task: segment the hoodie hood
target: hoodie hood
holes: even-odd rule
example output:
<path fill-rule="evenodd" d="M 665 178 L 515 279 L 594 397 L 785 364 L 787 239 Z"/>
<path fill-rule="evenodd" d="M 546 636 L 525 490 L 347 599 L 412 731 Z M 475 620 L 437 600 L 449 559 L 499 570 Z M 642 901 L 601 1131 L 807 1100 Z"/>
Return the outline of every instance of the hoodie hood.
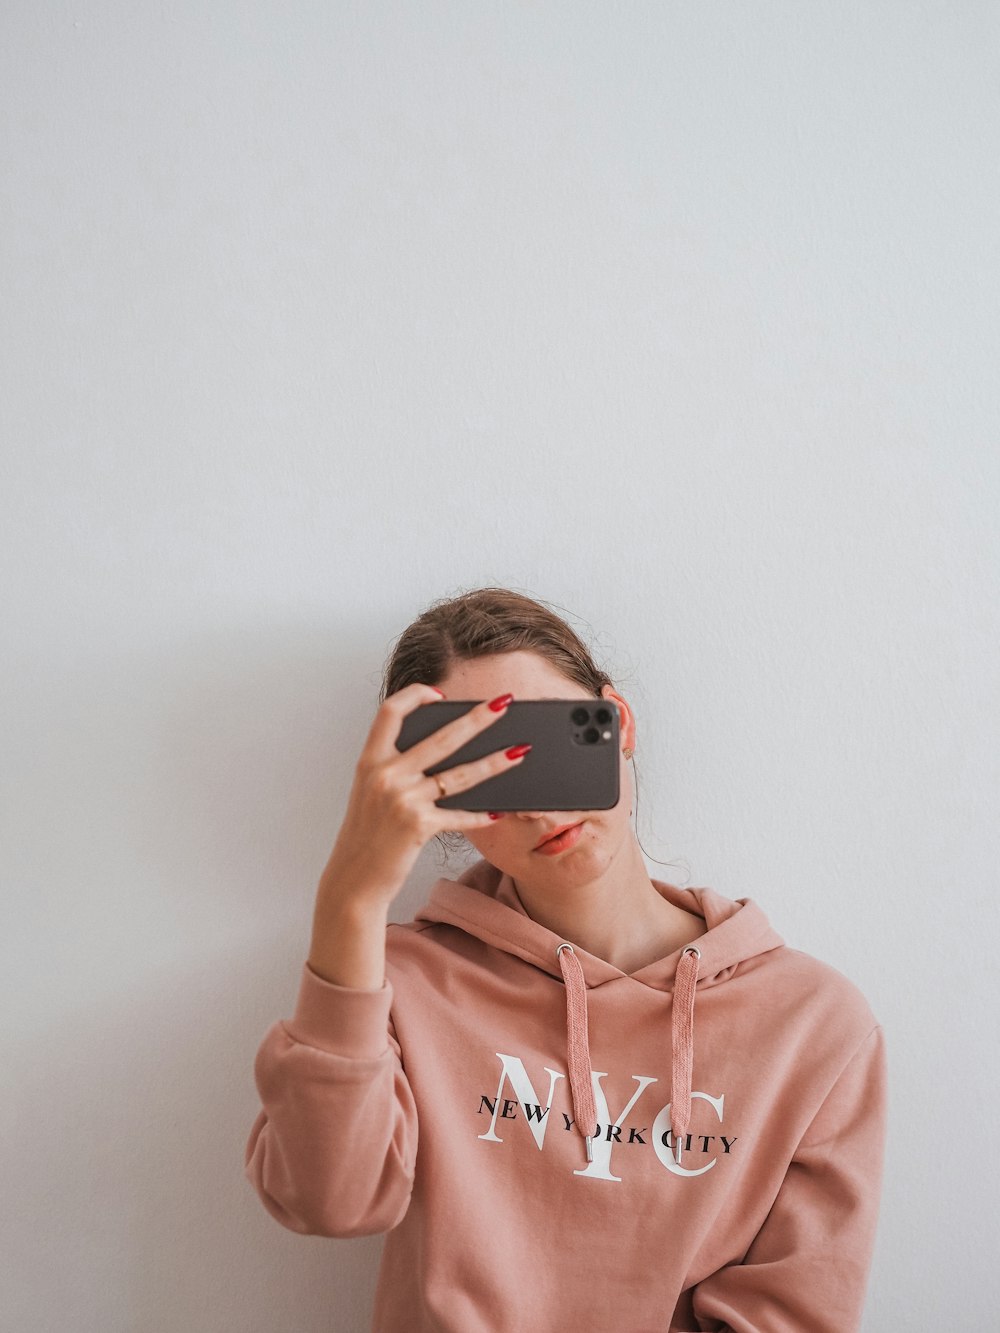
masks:
<path fill-rule="evenodd" d="M 588 1036 L 587 992 L 626 975 L 618 967 L 592 954 L 532 919 L 524 908 L 511 877 L 481 857 L 455 880 L 441 877 L 432 886 L 427 904 L 415 915 L 415 924 L 443 924 L 455 927 L 493 947 L 516 956 L 561 980 L 567 992 L 567 1069 L 576 1127 L 585 1143 L 588 1162 L 592 1160 L 592 1140 L 597 1127 Z M 654 888 L 671 904 L 704 920 L 705 933 L 695 941 L 629 974 L 634 982 L 661 991 L 670 998 L 671 1124 L 678 1165 L 690 1117 L 695 1003 L 698 991 L 726 982 L 744 962 L 784 944 L 760 907 L 748 898 L 731 900 L 706 887 L 685 889 L 651 878 Z"/>

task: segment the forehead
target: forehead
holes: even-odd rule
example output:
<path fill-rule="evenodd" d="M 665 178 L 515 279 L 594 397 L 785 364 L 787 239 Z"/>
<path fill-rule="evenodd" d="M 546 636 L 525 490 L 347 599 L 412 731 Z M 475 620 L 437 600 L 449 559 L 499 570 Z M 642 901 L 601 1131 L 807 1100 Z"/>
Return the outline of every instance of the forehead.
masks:
<path fill-rule="evenodd" d="M 445 678 L 439 684 L 450 698 L 485 699 L 510 690 L 517 698 L 565 698 L 588 697 L 586 690 L 565 676 L 549 661 L 528 650 L 517 650 L 454 663 Z"/>

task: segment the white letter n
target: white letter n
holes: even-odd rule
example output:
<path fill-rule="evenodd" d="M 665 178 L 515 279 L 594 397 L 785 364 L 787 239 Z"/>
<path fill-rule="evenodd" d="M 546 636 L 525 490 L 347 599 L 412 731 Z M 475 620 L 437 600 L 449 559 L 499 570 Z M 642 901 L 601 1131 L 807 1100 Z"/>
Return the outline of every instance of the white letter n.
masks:
<path fill-rule="evenodd" d="M 500 1053 L 495 1053 L 501 1062 L 501 1071 L 493 1114 L 489 1130 L 477 1137 L 483 1140 L 498 1142 L 504 1141 L 495 1133 L 497 1119 L 502 1103 L 502 1096 L 505 1080 L 509 1080 L 538 1148 L 542 1150 L 556 1080 L 564 1078 L 564 1074 L 543 1066 L 550 1077 L 548 1096 L 545 1105 L 546 1113 L 540 1115 L 538 1119 L 529 1118 L 526 1109 L 527 1102 L 537 1107 L 541 1104 L 530 1079 L 520 1058 Z"/>

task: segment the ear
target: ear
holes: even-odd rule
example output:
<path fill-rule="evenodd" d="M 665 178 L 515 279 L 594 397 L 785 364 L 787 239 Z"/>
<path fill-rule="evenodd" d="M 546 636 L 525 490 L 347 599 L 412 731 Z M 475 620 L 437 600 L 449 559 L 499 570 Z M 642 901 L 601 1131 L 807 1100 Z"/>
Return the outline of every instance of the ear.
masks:
<path fill-rule="evenodd" d="M 609 685 L 605 684 L 601 688 L 601 697 L 613 701 L 617 706 L 620 717 L 620 736 L 622 747 L 635 749 L 635 719 L 625 699 Z"/>

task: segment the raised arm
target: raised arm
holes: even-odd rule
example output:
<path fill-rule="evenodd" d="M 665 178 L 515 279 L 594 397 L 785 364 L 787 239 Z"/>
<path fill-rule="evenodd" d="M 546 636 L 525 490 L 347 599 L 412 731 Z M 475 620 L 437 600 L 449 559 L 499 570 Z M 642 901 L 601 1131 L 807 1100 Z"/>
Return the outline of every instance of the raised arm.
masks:
<path fill-rule="evenodd" d="M 356 768 L 347 812 L 316 893 L 311 949 L 303 967 L 294 1016 L 271 1025 L 258 1050 L 253 1071 L 262 1106 L 246 1144 L 243 1169 L 270 1214 L 291 1231 L 347 1237 L 389 1230 L 403 1218 L 412 1190 L 418 1134 L 416 1105 L 403 1071 L 402 1055 L 391 1018 L 392 988 L 385 975 L 385 935 L 388 911 L 425 843 L 442 829 L 478 829 L 491 823 L 488 813 L 441 809 L 439 783 L 426 772 L 500 717 L 511 696 L 478 704 L 402 753 L 395 745 L 405 715 L 441 696 L 433 686 L 415 683 L 386 698 L 378 710 Z M 449 796 L 522 762 L 500 749 L 477 760 L 444 770 Z"/>

